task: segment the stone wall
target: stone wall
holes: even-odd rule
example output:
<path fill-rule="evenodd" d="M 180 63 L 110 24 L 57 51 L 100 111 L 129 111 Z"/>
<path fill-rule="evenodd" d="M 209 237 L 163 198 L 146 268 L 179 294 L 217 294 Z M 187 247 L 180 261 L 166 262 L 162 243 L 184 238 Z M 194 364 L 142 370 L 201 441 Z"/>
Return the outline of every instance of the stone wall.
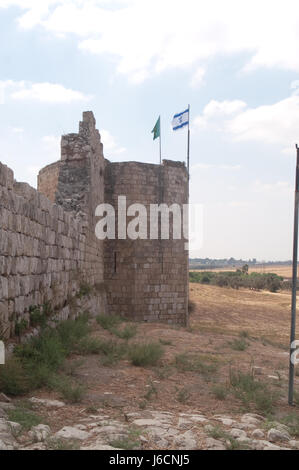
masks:
<path fill-rule="evenodd" d="M 61 160 L 55 164 L 47 167 L 39 172 L 38 185 L 38 191 L 46 195 L 51 194 L 57 205 L 62 207 L 65 211 L 78 215 L 84 223 L 85 229 L 85 258 L 81 267 L 84 278 L 88 278 L 92 285 L 102 285 L 104 280 L 103 257 L 103 242 L 97 239 L 95 235 L 95 207 L 104 201 L 104 169 L 105 161 L 103 155 L 103 148 L 99 132 L 95 127 L 96 123 L 92 112 L 83 112 L 83 121 L 79 123 L 79 133 L 73 133 L 62 136 L 61 141 Z M 58 167 L 58 178 L 55 173 Z M 51 186 L 49 189 L 49 181 L 51 181 Z"/>
<path fill-rule="evenodd" d="M 59 161 L 48 165 L 41 170 L 38 175 L 38 188 L 42 188 L 43 193 L 50 201 L 55 202 L 56 198 L 56 192 L 58 183 L 59 173 L 61 162 Z"/>
<path fill-rule="evenodd" d="M 169 240 L 162 240 L 160 236 L 158 240 L 150 240 L 149 235 L 149 224 L 150 204 L 158 204 L 165 203 L 169 206 L 176 202 L 181 206 L 188 203 L 188 175 L 183 163 L 164 160 L 162 165 L 146 164 L 133 162 L 117 163 L 106 163 L 105 178 L 105 201 L 117 207 L 118 196 L 125 195 L 127 206 L 136 203 L 141 203 L 146 207 L 148 216 L 147 231 L 148 239 L 127 240 L 107 240 L 104 248 L 105 271 L 104 275 L 107 292 L 108 309 L 111 313 L 124 315 L 135 320 L 150 321 L 159 321 L 177 324 L 186 324 L 188 317 L 188 253 L 185 249 L 185 239 L 173 240 L 171 230 Z"/>
<path fill-rule="evenodd" d="M 150 204 L 184 204 L 188 202 L 188 179 L 185 165 L 179 162 L 163 161 L 163 165 L 145 164 L 132 162 L 112 163 L 104 159 L 102 142 L 92 112 L 85 112 L 79 126 L 79 132 L 61 136 L 61 160 L 46 167 L 38 174 L 38 192 L 26 183 L 15 182 L 12 170 L 0 163 L 0 334 L 4 327 L 8 336 L 13 336 L 19 324 L 30 326 L 30 311 L 36 306 L 43 312 L 63 319 L 87 308 L 93 314 L 104 313 L 123 315 L 138 320 L 186 324 L 188 316 L 188 254 L 184 246 L 185 240 L 141 240 L 98 240 L 95 235 L 96 218 L 94 209 L 103 202 L 110 203 L 117 207 L 118 196 L 126 196 L 128 206 L 134 203 L 142 203 L 148 210 Z"/>
<path fill-rule="evenodd" d="M 21 324 L 23 329 L 30 324 L 30 312 L 34 306 L 60 318 L 65 318 L 83 308 L 89 309 L 90 313 L 98 314 L 106 311 L 105 292 L 103 282 L 103 243 L 96 239 L 94 232 L 93 199 L 98 199 L 98 187 L 104 184 L 96 180 L 96 174 L 91 175 L 95 170 L 97 157 L 93 137 L 86 133 L 75 139 L 69 136 L 63 136 L 62 144 L 69 154 L 58 164 L 51 165 L 39 174 L 39 192 L 27 184 L 14 181 L 13 171 L 0 163 L 0 314 L 1 330 L 5 329 L 7 336 L 13 336 L 17 326 Z M 71 160 L 75 155 L 74 148 L 79 138 L 84 148 L 91 146 L 85 155 L 80 147 L 80 158 Z M 81 179 L 82 168 L 86 177 L 83 185 Z M 86 112 L 85 117 L 88 127 L 90 115 Z M 42 192 L 53 200 L 55 195 L 56 203 L 51 202 Z M 44 177 L 46 173 L 50 174 L 51 178 Z M 76 171 L 79 164 L 80 170 Z"/>

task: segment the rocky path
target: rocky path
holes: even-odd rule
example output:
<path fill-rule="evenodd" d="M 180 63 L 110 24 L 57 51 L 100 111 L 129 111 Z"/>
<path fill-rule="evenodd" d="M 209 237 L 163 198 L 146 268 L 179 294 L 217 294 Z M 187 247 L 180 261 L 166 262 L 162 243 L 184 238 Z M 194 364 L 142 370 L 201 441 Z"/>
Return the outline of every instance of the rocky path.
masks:
<path fill-rule="evenodd" d="M 299 449 L 299 441 L 292 438 L 289 427 L 277 422 L 268 423 L 262 416 L 252 413 L 248 413 L 234 417 L 223 415 L 206 416 L 199 411 L 192 413 L 173 413 L 161 410 L 148 410 L 124 413 L 117 419 L 107 414 L 107 410 L 99 410 L 94 414 L 76 415 L 77 421 L 55 430 L 49 424 L 39 424 L 24 431 L 21 424 L 9 420 L 8 415 L 16 406 L 12 403 L 6 403 L 0 402 L 0 450 L 10 450 L 14 449 L 25 450 L 68 449 L 94 450 L 137 449 L 173 449 L 182 450 L 205 449 L 217 450 L 236 449 L 251 449 L 262 450 Z M 35 398 L 29 399 L 33 410 L 62 413 L 69 406 L 60 401 Z"/>

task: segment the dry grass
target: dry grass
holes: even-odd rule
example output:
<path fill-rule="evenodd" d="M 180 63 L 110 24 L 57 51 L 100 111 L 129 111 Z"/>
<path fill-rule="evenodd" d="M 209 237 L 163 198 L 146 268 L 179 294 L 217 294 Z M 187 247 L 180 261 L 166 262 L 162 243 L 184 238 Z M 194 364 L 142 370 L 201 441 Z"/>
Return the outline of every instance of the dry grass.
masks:
<path fill-rule="evenodd" d="M 229 334 L 240 335 L 242 331 L 246 331 L 248 335 L 254 338 L 267 339 L 278 344 L 283 344 L 287 347 L 289 339 L 291 297 L 291 293 L 287 291 L 276 293 L 272 293 L 264 291 L 258 292 L 245 289 L 236 290 L 227 288 L 197 284 L 192 284 L 190 288 L 190 297 L 198 304 L 198 312 L 191 319 L 191 326 L 196 330 L 209 332 L 217 334 Z"/>
<path fill-rule="evenodd" d="M 250 266 L 249 269 L 249 273 L 255 272 L 262 273 L 274 273 L 285 278 L 291 278 L 292 276 L 292 266 L 290 265 L 278 265 L 280 264 L 267 265 L 259 264 L 261 265 Z M 221 272 L 230 271 L 234 271 L 238 268 L 236 267 L 225 267 L 221 268 L 209 268 L 201 270 L 200 271 L 201 272 L 210 271 Z M 197 271 L 199 270 L 192 270 L 191 268 L 191 271 Z"/>
<path fill-rule="evenodd" d="M 78 363 L 75 368 L 71 367 L 76 384 L 83 385 L 85 392 L 80 403 L 71 403 L 61 412 L 44 417 L 54 432 L 64 426 L 73 424 L 75 418 L 85 409 L 96 409 L 112 418 L 118 418 L 139 408 L 169 411 L 175 413 L 200 411 L 208 416 L 221 413 L 238 418 L 246 405 L 252 409 L 263 408 L 279 419 L 290 414 L 290 409 L 287 404 L 288 347 L 290 322 L 290 292 L 281 293 L 259 292 L 198 284 L 191 284 L 190 297 L 195 306 L 188 328 L 152 323 L 139 323 L 133 339 L 123 339 L 115 336 L 113 329 L 123 330 L 127 324 L 121 318 L 116 327 L 105 323 L 106 329 L 94 320 L 90 320 L 91 339 L 82 341 L 72 356 L 66 360 L 66 365 Z M 231 382 L 230 370 L 250 374 L 253 366 L 263 367 L 262 374 L 256 378 L 262 384 L 253 395 L 239 386 L 239 382 Z M 128 352 L 134 350 L 137 345 L 155 344 L 153 351 L 145 351 L 146 367 L 135 367 Z M 58 390 L 41 389 L 36 396 L 51 398 L 60 398 Z M 279 391 L 279 399 L 274 392 L 270 408 L 261 390 Z M 279 372 L 279 380 L 274 381 L 267 376 L 274 375 Z M 296 376 L 296 391 L 299 392 L 299 380 Z M 155 354 L 163 348 L 164 354 Z M 299 413 L 296 406 L 292 413 Z M 241 347 L 246 341 L 246 348 Z M 153 362 L 152 355 L 156 358 Z"/>

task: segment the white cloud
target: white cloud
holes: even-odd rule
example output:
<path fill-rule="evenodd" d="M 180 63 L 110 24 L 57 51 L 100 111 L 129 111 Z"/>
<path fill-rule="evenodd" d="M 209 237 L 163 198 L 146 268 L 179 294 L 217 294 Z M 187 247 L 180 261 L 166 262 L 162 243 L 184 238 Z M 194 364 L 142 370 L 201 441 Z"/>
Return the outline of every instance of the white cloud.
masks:
<path fill-rule="evenodd" d="M 239 100 L 233 100 L 231 101 L 227 100 L 221 101 L 211 100 L 205 107 L 203 111 L 202 115 L 196 117 L 193 123 L 195 127 L 200 128 L 205 128 L 213 124 L 213 126 L 222 127 L 223 123 L 223 120 L 241 111 L 246 107 L 246 102 Z"/>
<path fill-rule="evenodd" d="M 272 183 L 266 183 L 259 181 L 261 180 L 255 180 L 253 188 L 254 192 L 268 194 L 272 194 L 280 196 L 285 193 L 289 194 L 293 190 L 292 186 L 290 182 L 284 181 L 279 181 Z"/>
<path fill-rule="evenodd" d="M 62 84 L 46 83 L 48 82 L 40 83 L 34 83 L 22 81 L 16 81 L 9 80 L 5 81 L 0 81 L 0 90 L 2 90 L 3 103 L 5 99 L 5 95 L 15 100 L 28 100 L 49 103 L 70 103 L 76 101 L 85 101 L 90 100 L 91 96 L 86 95 L 81 92 L 66 88 Z"/>
<path fill-rule="evenodd" d="M 251 109 L 248 109 L 240 113 L 227 123 L 227 129 L 233 136 L 235 140 L 242 141 L 260 141 L 265 143 L 286 145 L 297 140 L 299 136 L 299 130 L 298 126 L 299 120 L 299 96 L 293 96 L 271 105 L 266 105 Z"/>
<path fill-rule="evenodd" d="M 287 0 L 283 2 L 270 0 L 243 2 L 239 0 L 211 0 L 207 2 L 203 0 L 149 0 L 20 0 L 0 0 L 0 7 L 18 6 L 22 10 L 18 17 L 18 25 L 24 29 L 40 27 L 57 36 L 75 35 L 80 48 L 93 54 L 108 54 L 117 59 L 117 71 L 135 81 L 142 81 L 151 75 L 172 67 L 198 67 L 198 76 L 194 76 L 192 81 L 201 80 L 200 69 L 204 70 L 207 65 L 207 60 L 218 55 L 246 54 L 247 60 L 244 70 L 250 70 L 260 67 L 276 67 L 295 71 L 299 71 L 299 56 L 297 47 L 299 40 L 299 30 L 298 26 L 299 4 L 297 0 Z"/>
<path fill-rule="evenodd" d="M 201 86 L 204 82 L 204 77 L 206 72 L 204 68 L 199 66 L 193 75 L 191 81 L 191 86 L 193 87 L 197 87 Z"/>
<path fill-rule="evenodd" d="M 101 131 L 100 129 L 101 140 L 104 146 L 104 152 L 106 156 L 106 152 L 110 155 L 118 155 L 126 151 L 126 148 L 122 147 L 118 145 L 115 139 L 108 130 L 102 129 Z"/>
<path fill-rule="evenodd" d="M 295 91 L 291 94 L 295 95 L 299 95 L 299 80 L 296 80 L 292 81 L 291 85 L 291 89 L 292 89 Z"/>
<path fill-rule="evenodd" d="M 235 141 L 253 141 L 279 145 L 282 147 L 282 152 L 286 154 L 294 154 L 294 149 L 293 144 L 299 140 L 299 96 L 293 95 L 292 96 L 273 104 L 260 106 L 253 108 L 248 108 L 245 102 L 239 101 L 227 101 L 219 102 L 212 100 L 204 109 L 202 115 L 196 117 L 194 120 L 193 128 L 216 128 L 220 131 L 224 132 Z"/>
<path fill-rule="evenodd" d="M 75 101 L 84 101 L 89 99 L 89 97 L 80 92 L 65 88 L 65 87 L 59 84 L 43 83 L 35 83 L 18 91 L 13 92 L 11 95 L 12 98 L 16 100 L 33 100 L 42 102 L 61 103 L 69 103 Z"/>
<path fill-rule="evenodd" d="M 12 127 L 11 130 L 14 134 L 18 134 L 20 135 L 24 133 L 24 129 L 19 127 Z"/>

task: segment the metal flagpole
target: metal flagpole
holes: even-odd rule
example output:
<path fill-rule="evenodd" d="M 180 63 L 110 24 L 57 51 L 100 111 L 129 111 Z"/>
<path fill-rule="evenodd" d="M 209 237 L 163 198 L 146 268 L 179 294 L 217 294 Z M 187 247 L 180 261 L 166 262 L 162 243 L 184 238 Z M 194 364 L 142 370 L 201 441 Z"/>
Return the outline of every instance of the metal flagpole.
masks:
<path fill-rule="evenodd" d="M 299 148 L 296 143 L 297 157 L 296 167 L 295 190 L 295 196 L 294 219 L 294 227 L 293 250 L 293 257 L 292 280 L 292 287 L 291 320 L 290 348 L 289 378 L 289 388 L 288 401 L 289 405 L 293 405 L 294 385 L 294 381 L 295 365 L 292 360 L 292 356 L 296 349 L 295 344 L 296 322 L 296 303 L 297 281 L 297 267 L 298 245 L 298 216 L 299 194 Z"/>
<path fill-rule="evenodd" d="M 190 220 L 190 211 L 189 198 L 190 192 L 189 188 L 190 184 L 189 180 L 190 180 L 189 164 L 190 156 L 190 104 L 188 104 L 188 122 L 187 153 L 187 162 L 188 182 L 188 220 Z M 188 242 L 187 263 L 187 285 L 189 285 L 189 247 L 190 249 L 189 240 L 189 227 L 188 230 Z M 189 318 L 189 307 L 188 309 L 189 301 L 189 289 L 187 289 L 187 322 L 186 326 L 190 327 L 188 326 L 190 325 Z"/>
<path fill-rule="evenodd" d="M 190 105 L 188 105 L 188 133 L 187 150 L 187 163 L 188 179 L 190 179 L 189 167 L 190 149 Z"/>
<path fill-rule="evenodd" d="M 161 152 L 161 118 L 159 115 L 160 129 L 159 143 L 160 155 L 160 164 L 162 163 Z"/>

